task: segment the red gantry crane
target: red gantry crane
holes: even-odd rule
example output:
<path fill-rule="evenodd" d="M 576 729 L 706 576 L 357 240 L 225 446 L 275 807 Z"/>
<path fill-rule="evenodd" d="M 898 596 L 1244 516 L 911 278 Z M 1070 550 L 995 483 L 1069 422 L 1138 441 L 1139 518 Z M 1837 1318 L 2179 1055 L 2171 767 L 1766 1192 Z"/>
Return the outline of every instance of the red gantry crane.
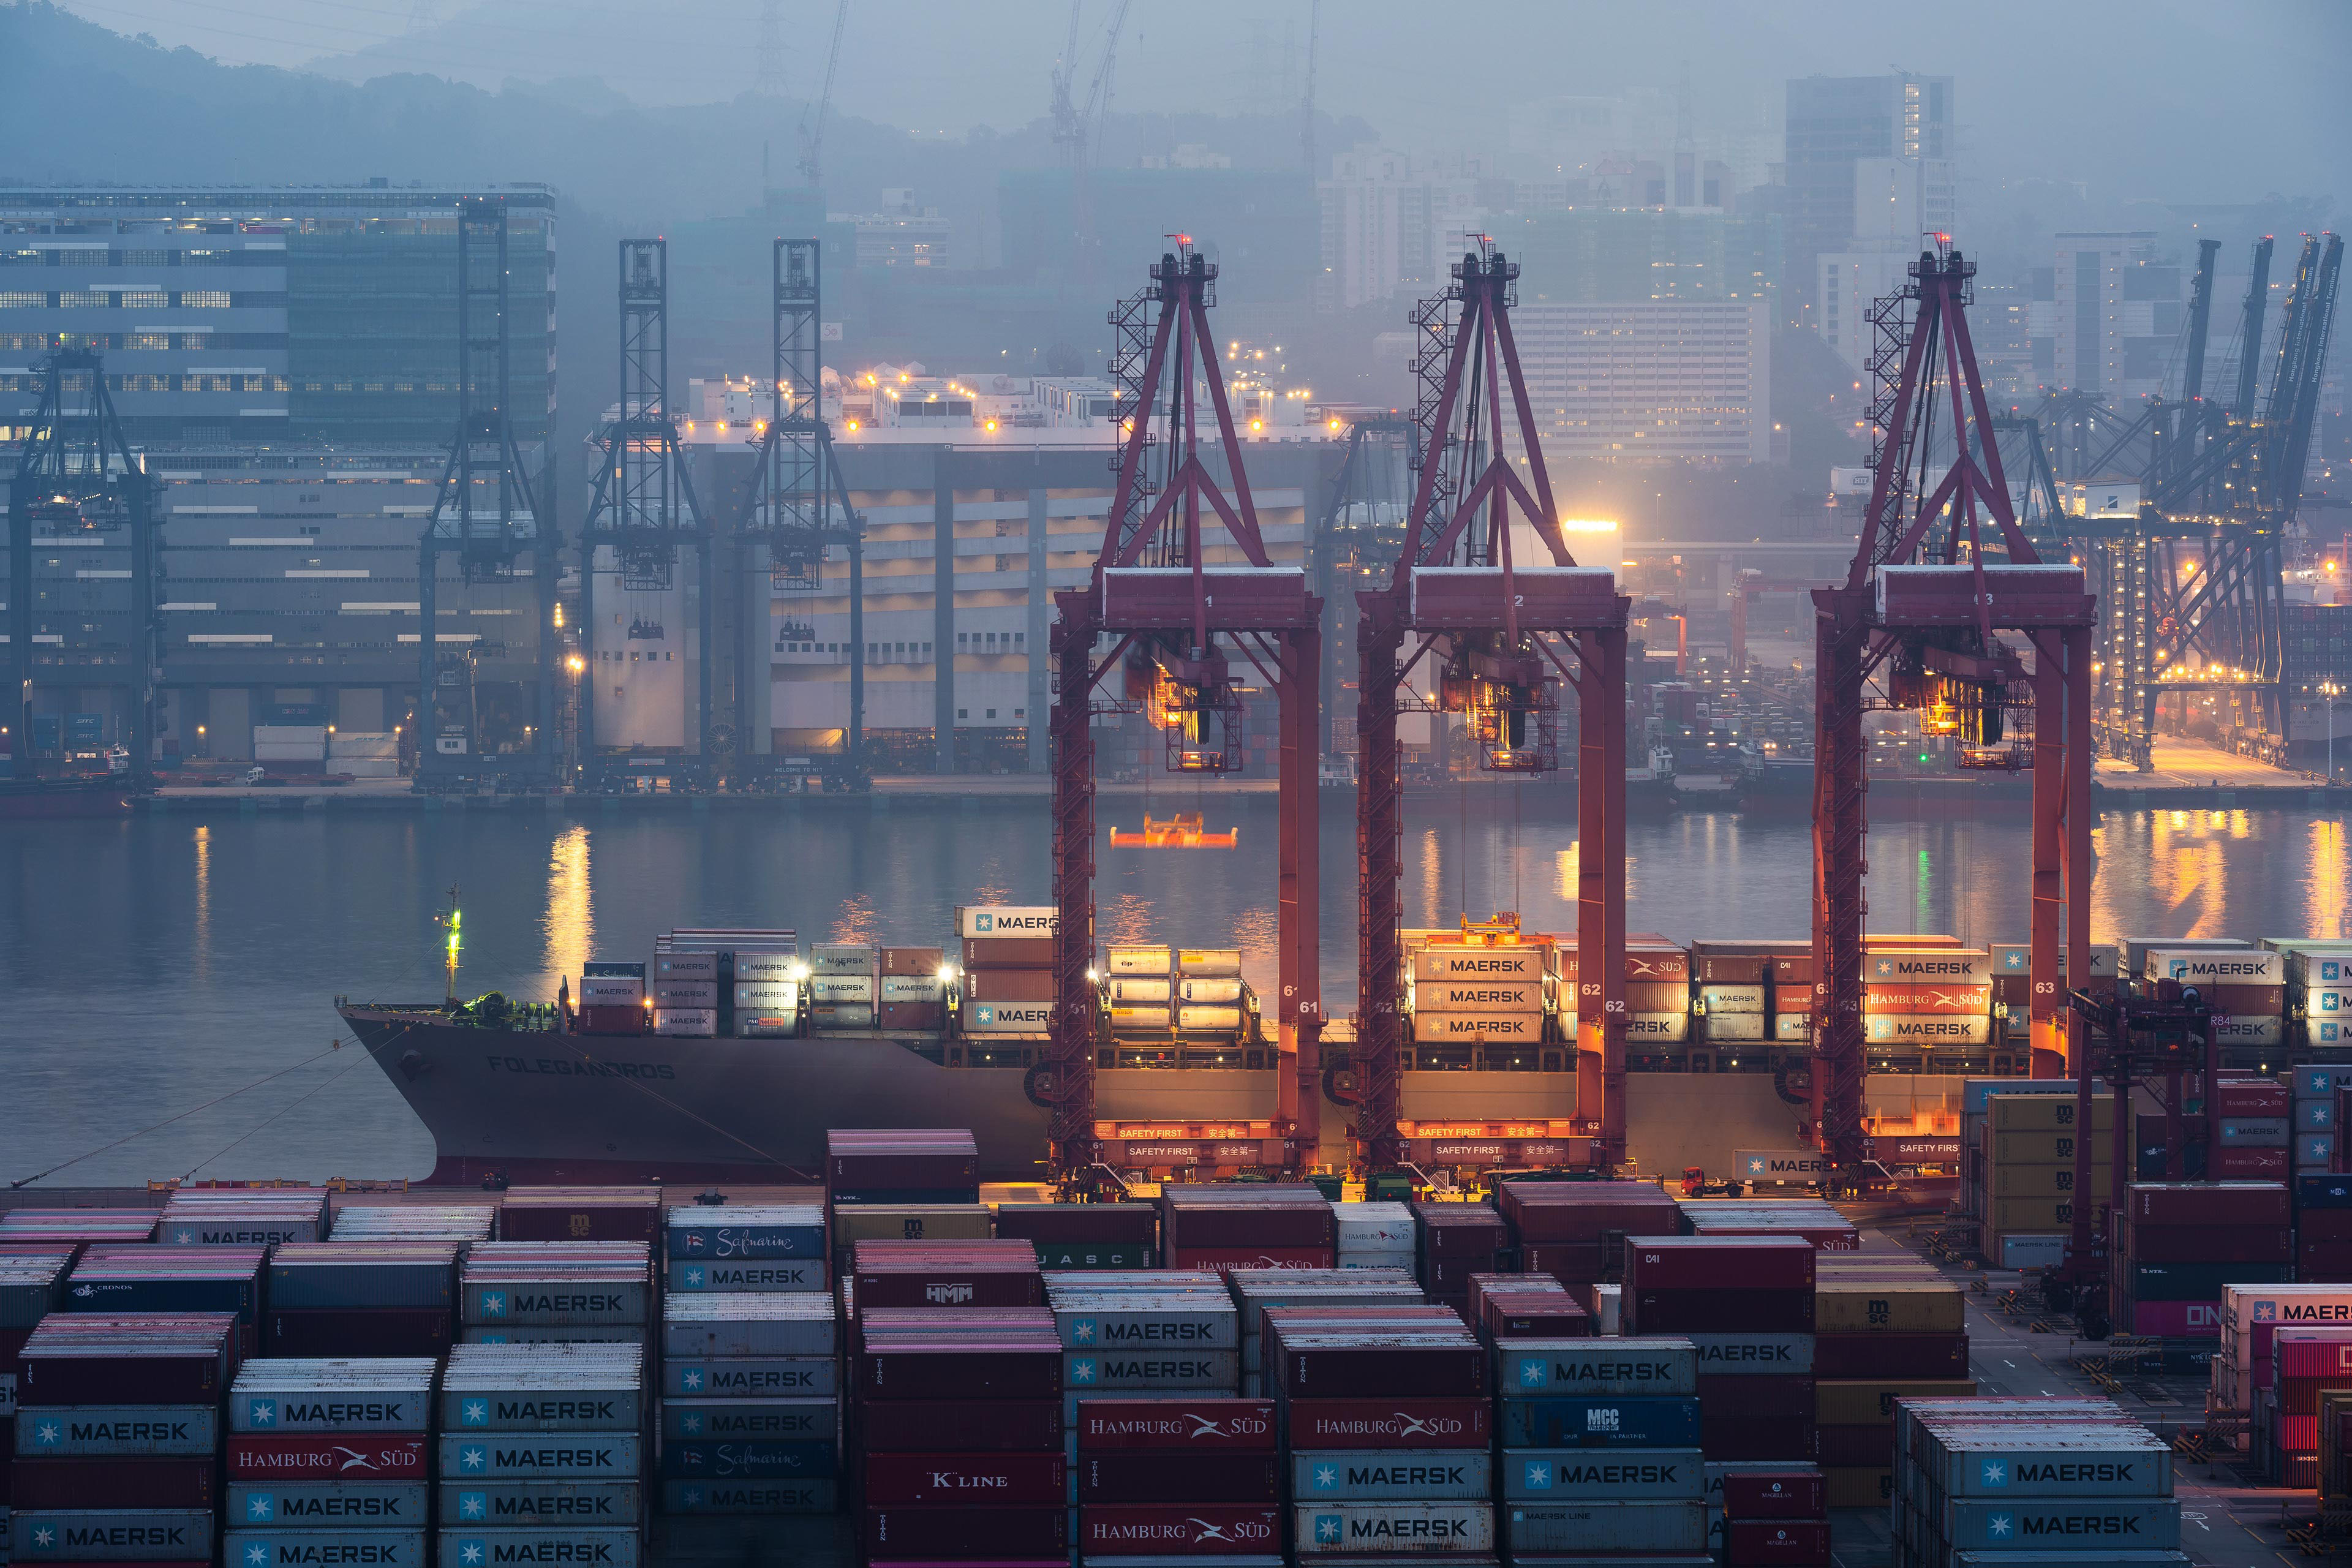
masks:
<path fill-rule="evenodd" d="M 1466 713 L 1482 768 L 1531 774 L 1558 768 L 1557 679 L 1578 691 L 1580 871 L 1577 993 L 1579 1117 L 1600 1121 L 1600 1161 L 1610 1165 L 1623 1160 L 1625 665 L 1629 604 L 1610 570 L 1578 566 L 1561 531 L 1509 321 L 1519 268 L 1485 241 L 1453 268 L 1453 287 L 1417 308 L 1419 469 L 1402 551 L 1387 587 L 1360 593 L 1360 1019 L 1354 1059 L 1361 1092 L 1357 1132 L 1369 1170 L 1394 1169 L 1403 1153 L 1398 1121 L 1402 1058 L 1402 795 L 1397 731 L 1402 684 L 1426 657 L 1437 710 Z M 1515 515 L 1544 552 L 1536 562 L 1515 560 Z M 1519 446 L 1506 444 L 1505 395 Z"/>
<path fill-rule="evenodd" d="M 2069 1008 L 2066 978 L 2088 975 L 2092 741 L 2090 666 L 2095 605 L 2080 565 L 2044 563 L 2015 518 L 1965 316 L 1974 266 L 1942 243 L 1910 268 L 1911 282 L 1874 309 L 1874 486 L 1845 584 L 1816 591 L 1816 775 L 1814 809 L 1815 1110 L 1822 1147 L 1846 1182 L 1861 1180 L 1869 1156 L 1861 1121 L 1866 1024 L 1863 1014 L 1866 750 L 1862 715 L 1870 709 L 1917 711 L 1926 728 L 1982 752 L 2001 745 L 2005 712 L 2026 708 L 2032 717 L 2031 1016 L 2034 1077 L 2058 1077 L 2082 1064 L 2083 1025 Z M 2033 652 L 2030 672 L 2020 652 L 1995 635 L 2021 631 Z"/>
<path fill-rule="evenodd" d="M 1129 414 L 1114 463 L 1118 479 L 1096 566 L 1087 587 L 1058 593 L 1051 645 L 1056 690 L 1052 716 L 1056 996 L 1049 1047 L 1052 1157 L 1062 1181 L 1077 1180 L 1098 1161 L 1095 1102 L 1097 1005 L 1094 982 L 1095 713 L 1141 709 L 1166 735 L 1166 766 L 1182 774 L 1236 773 L 1245 758 L 1242 661 L 1276 695 L 1280 747 L 1277 946 L 1279 1057 L 1274 1123 L 1287 1143 L 1286 1166 L 1311 1160 L 1319 1133 L 1321 1008 L 1318 968 L 1318 693 L 1322 601 L 1308 591 L 1304 567 L 1274 565 L 1263 540 L 1208 316 L 1218 270 L 1178 235 L 1144 290 L 1113 311 L 1122 391 Z M 1230 496 L 1204 464 L 1196 427 L 1205 391 L 1229 478 Z M 1203 535 L 1203 510 L 1213 511 L 1242 563 L 1209 563 Z M 1123 667 L 1127 703 L 1096 701 L 1097 684 Z"/>

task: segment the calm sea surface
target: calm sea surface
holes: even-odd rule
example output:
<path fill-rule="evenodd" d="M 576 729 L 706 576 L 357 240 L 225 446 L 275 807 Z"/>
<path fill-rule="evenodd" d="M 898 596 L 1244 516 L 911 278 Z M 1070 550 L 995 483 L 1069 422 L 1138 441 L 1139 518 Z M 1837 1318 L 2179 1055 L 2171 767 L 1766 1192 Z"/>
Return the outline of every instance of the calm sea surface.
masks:
<path fill-rule="evenodd" d="M 959 902 L 1045 902 L 1050 881 L 1046 803 L 1034 799 L 856 807 L 817 800 L 793 815 L 529 816 L 514 814 L 172 817 L 0 827 L 0 965 L 10 992 L 0 1019 L 0 1180 L 13 1181 L 127 1138 L 46 1178 L 49 1184 L 122 1183 L 170 1176 L 418 1176 L 433 1164 L 431 1139 L 357 1048 L 326 1051 L 340 1032 L 331 997 L 421 1001 L 442 994 L 436 914 L 460 885 L 465 943 L 461 990 L 542 998 L 589 956 L 647 958 L 655 933 L 677 925 L 788 925 L 809 940 L 940 942 Z M 2313 812 L 2114 813 L 2099 826 L 2094 935 L 2347 935 L 2352 917 L 2352 857 L 2343 819 Z M 1572 928 L 1578 847 L 1561 789 L 1517 785 L 1415 797 L 1407 813 L 1405 910 L 1415 925 L 1517 907 L 1530 931 Z M 1683 938 L 1804 935 L 1811 870 L 1804 822 L 1686 814 L 1633 825 L 1628 834 L 1630 928 Z M 1252 978 L 1271 990 L 1276 928 L 1275 802 L 1255 796 L 1209 807 L 1212 826 L 1238 826 L 1239 850 L 1101 850 L 1097 926 L 1103 940 L 1242 946 Z M 2023 938 L 2028 916 L 2028 837 L 2021 804 L 1876 824 L 1870 840 L 1871 929 L 1953 932 L 1974 943 Z M 1355 992 L 1353 812 L 1330 795 L 1324 810 L 1322 965 L 1327 1013 L 1344 1016 Z M 1139 826 L 1139 800 L 1105 797 L 1101 826 Z"/>

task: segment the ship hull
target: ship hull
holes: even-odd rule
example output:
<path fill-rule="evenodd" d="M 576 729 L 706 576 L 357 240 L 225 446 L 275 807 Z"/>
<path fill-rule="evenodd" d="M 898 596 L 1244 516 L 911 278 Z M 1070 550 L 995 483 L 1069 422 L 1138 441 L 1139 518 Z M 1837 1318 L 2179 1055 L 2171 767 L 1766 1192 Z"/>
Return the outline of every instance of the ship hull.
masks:
<path fill-rule="evenodd" d="M 436 1142 L 433 1184 L 476 1186 L 487 1182 L 725 1184 L 817 1182 L 829 1128 L 969 1127 L 989 1181 L 1045 1178 L 1047 1111 L 1030 1098 L 1024 1067 L 945 1066 L 914 1048 L 938 1043 L 919 1037 L 819 1036 L 788 1040 L 590 1036 L 463 1026 L 425 1014 L 346 1006 L 341 1016 Z M 1736 1150 L 1795 1148 L 1802 1109 L 1780 1094 L 1770 1073 L 1632 1074 L 1627 1080 L 1629 1145 L 1641 1171 L 1677 1173 L 1689 1165 L 1731 1174 Z M 1265 1120 L 1276 1102 L 1276 1073 L 1265 1069 L 1105 1069 L 1097 1074 L 1097 1114 L 1104 1120 L 1173 1122 Z M 1406 1071 L 1402 1079 L 1402 1113 L 1423 1122 L 1565 1119 L 1576 1113 L 1573 1073 Z M 1958 1113 L 1958 1078 L 1875 1073 L 1865 1079 L 1866 1113 L 1905 1119 Z M 1324 1098 L 1319 1160 L 1344 1165 L 1350 1109 Z"/>

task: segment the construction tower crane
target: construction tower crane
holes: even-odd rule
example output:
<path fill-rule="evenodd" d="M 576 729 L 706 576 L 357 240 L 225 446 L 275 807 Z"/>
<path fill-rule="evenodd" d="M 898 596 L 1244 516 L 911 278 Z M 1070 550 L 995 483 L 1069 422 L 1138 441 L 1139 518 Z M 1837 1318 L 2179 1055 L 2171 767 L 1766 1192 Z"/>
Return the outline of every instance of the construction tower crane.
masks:
<path fill-rule="evenodd" d="M 38 646 L 59 639 L 36 624 L 35 605 L 46 596 L 34 588 L 35 540 L 107 543 L 118 536 L 130 551 L 128 628 L 118 663 L 129 700 L 124 739 L 132 784 L 142 789 L 151 783 L 160 657 L 160 484 L 128 444 L 108 389 L 101 353 L 85 348 L 55 350 L 38 370 L 39 398 L 9 487 L 7 624 L 14 690 L 11 771 L 20 780 L 36 777 L 33 723 Z M 55 679 L 76 685 L 95 685 L 105 679 L 86 666 Z M 65 662 L 61 645 L 52 665 Z"/>
<path fill-rule="evenodd" d="M 1065 1184 L 1083 1184 L 1098 1159 L 1094 1093 L 1098 1000 L 1094 980 L 1095 715 L 1139 710 L 1164 736 L 1166 767 L 1193 776 L 1233 773 L 1243 765 L 1244 668 L 1276 694 L 1280 743 L 1277 949 L 1279 1057 L 1274 1120 L 1291 1169 L 1312 1161 L 1319 1135 L 1321 1010 L 1318 961 L 1318 710 L 1321 607 L 1302 568 L 1274 565 L 1263 537 L 1208 313 L 1219 271 L 1178 235 L 1141 290 L 1111 313 L 1122 344 L 1140 342 L 1140 354 L 1120 360 L 1124 435 L 1112 459 L 1118 480 L 1088 584 L 1057 593 L 1052 637 L 1053 848 L 1056 988 L 1047 1065 L 1031 1092 L 1051 1109 L 1050 1155 Z M 1246 564 L 1209 563 L 1202 511 L 1210 510 Z M 1114 670 L 1123 674 L 1123 700 L 1097 701 L 1097 689 Z M 1202 391 L 1213 423 L 1213 447 L 1199 431 Z M 1227 482 L 1220 485 L 1204 460 L 1212 450 L 1223 456 Z"/>
<path fill-rule="evenodd" d="M 1080 68 L 1081 30 L 1084 0 L 1073 0 L 1066 42 L 1052 71 L 1052 139 L 1061 148 L 1071 180 L 1071 227 L 1077 277 L 1083 281 L 1091 277 L 1097 244 L 1086 172 L 1108 113 L 1118 40 L 1131 0 L 1117 0 L 1104 29 L 1102 47 L 1088 79 L 1084 102 L 1074 97 Z"/>
<path fill-rule="evenodd" d="M 802 146 L 798 166 L 810 188 L 822 186 L 821 154 L 824 133 L 851 0 L 841 0 L 834 25 L 821 90 L 817 98 L 804 110 L 799 132 Z"/>
<path fill-rule="evenodd" d="M 1361 1093 L 1356 1133 L 1369 1170 L 1394 1169 L 1403 1154 L 1398 1119 L 1403 1052 L 1402 803 L 1398 723 L 1403 681 L 1428 658 L 1437 714 L 1465 713 L 1482 768 L 1530 775 L 1558 768 L 1558 687 L 1579 693 L 1579 910 L 1576 997 L 1579 1117 L 1598 1122 L 1601 1163 L 1623 1161 L 1625 666 L 1629 605 L 1610 570 L 1578 566 L 1561 530 L 1510 321 L 1519 268 L 1484 238 L 1452 268 L 1452 285 L 1416 309 L 1418 474 L 1399 554 L 1388 584 L 1360 593 L 1358 725 L 1362 778 L 1359 788 L 1360 1007 L 1354 1060 Z"/>
<path fill-rule="evenodd" d="M 680 544 L 691 544 L 697 552 L 700 605 L 708 607 L 715 597 L 712 543 L 679 443 L 677 416 L 667 395 L 667 240 L 623 239 L 619 243 L 619 401 L 615 418 L 605 431 L 604 458 L 588 507 L 581 538 L 582 653 L 593 658 L 601 627 L 595 611 L 600 546 L 610 550 L 616 585 L 624 595 L 664 593 L 670 589 Z M 707 766 L 711 756 L 712 618 L 706 609 L 698 618 L 696 756 Z M 580 762 L 592 781 L 599 767 L 595 727 L 596 678 L 579 684 Z"/>
<path fill-rule="evenodd" d="M 2000 745 L 2010 712 L 2029 708 L 2033 719 L 2030 980 L 2034 1074 L 2053 1078 L 2081 1062 L 2082 1022 L 2067 1008 L 2065 977 L 2088 974 L 2092 806 L 2090 662 L 2096 606 L 2079 565 L 2046 563 L 2016 520 L 1965 314 L 1974 269 L 1958 250 L 1942 247 L 1921 253 L 1905 287 L 1874 309 L 1874 483 L 1854 556 L 1843 585 L 1816 591 L 1816 780 L 1814 805 L 1814 1095 L 1821 1148 L 1846 1185 L 1864 1184 L 1870 1153 L 1862 1125 L 1865 796 L 1868 787 L 1864 711 L 1914 711 L 1925 732 L 1956 737 L 1967 752 Z M 2002 629 L 2024 633 L 2032 659 L 2000 637 Z"/>

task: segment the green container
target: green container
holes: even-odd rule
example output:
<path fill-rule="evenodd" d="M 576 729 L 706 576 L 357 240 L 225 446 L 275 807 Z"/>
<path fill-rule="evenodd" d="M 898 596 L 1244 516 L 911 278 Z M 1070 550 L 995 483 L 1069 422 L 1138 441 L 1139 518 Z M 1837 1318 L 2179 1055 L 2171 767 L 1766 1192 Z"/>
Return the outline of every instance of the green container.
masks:
<path fill-rule="evenodd" d="M 1344 1178 L 1337 1174 L 1314 1174 L 1307 1177 L 1307 1181 L 1320 1192 L 1327 1201 L 1337 1203 L 1343 1200 Z"/>
<path fill-rule="evenodd" d="M 1400 1173 L 1378 1173 L 1368 1176 L 1365 1185 L 1366 1202 L 1410 1202 L 1412 1196 L 1413 1185 L 1411 1178 Z"/>

